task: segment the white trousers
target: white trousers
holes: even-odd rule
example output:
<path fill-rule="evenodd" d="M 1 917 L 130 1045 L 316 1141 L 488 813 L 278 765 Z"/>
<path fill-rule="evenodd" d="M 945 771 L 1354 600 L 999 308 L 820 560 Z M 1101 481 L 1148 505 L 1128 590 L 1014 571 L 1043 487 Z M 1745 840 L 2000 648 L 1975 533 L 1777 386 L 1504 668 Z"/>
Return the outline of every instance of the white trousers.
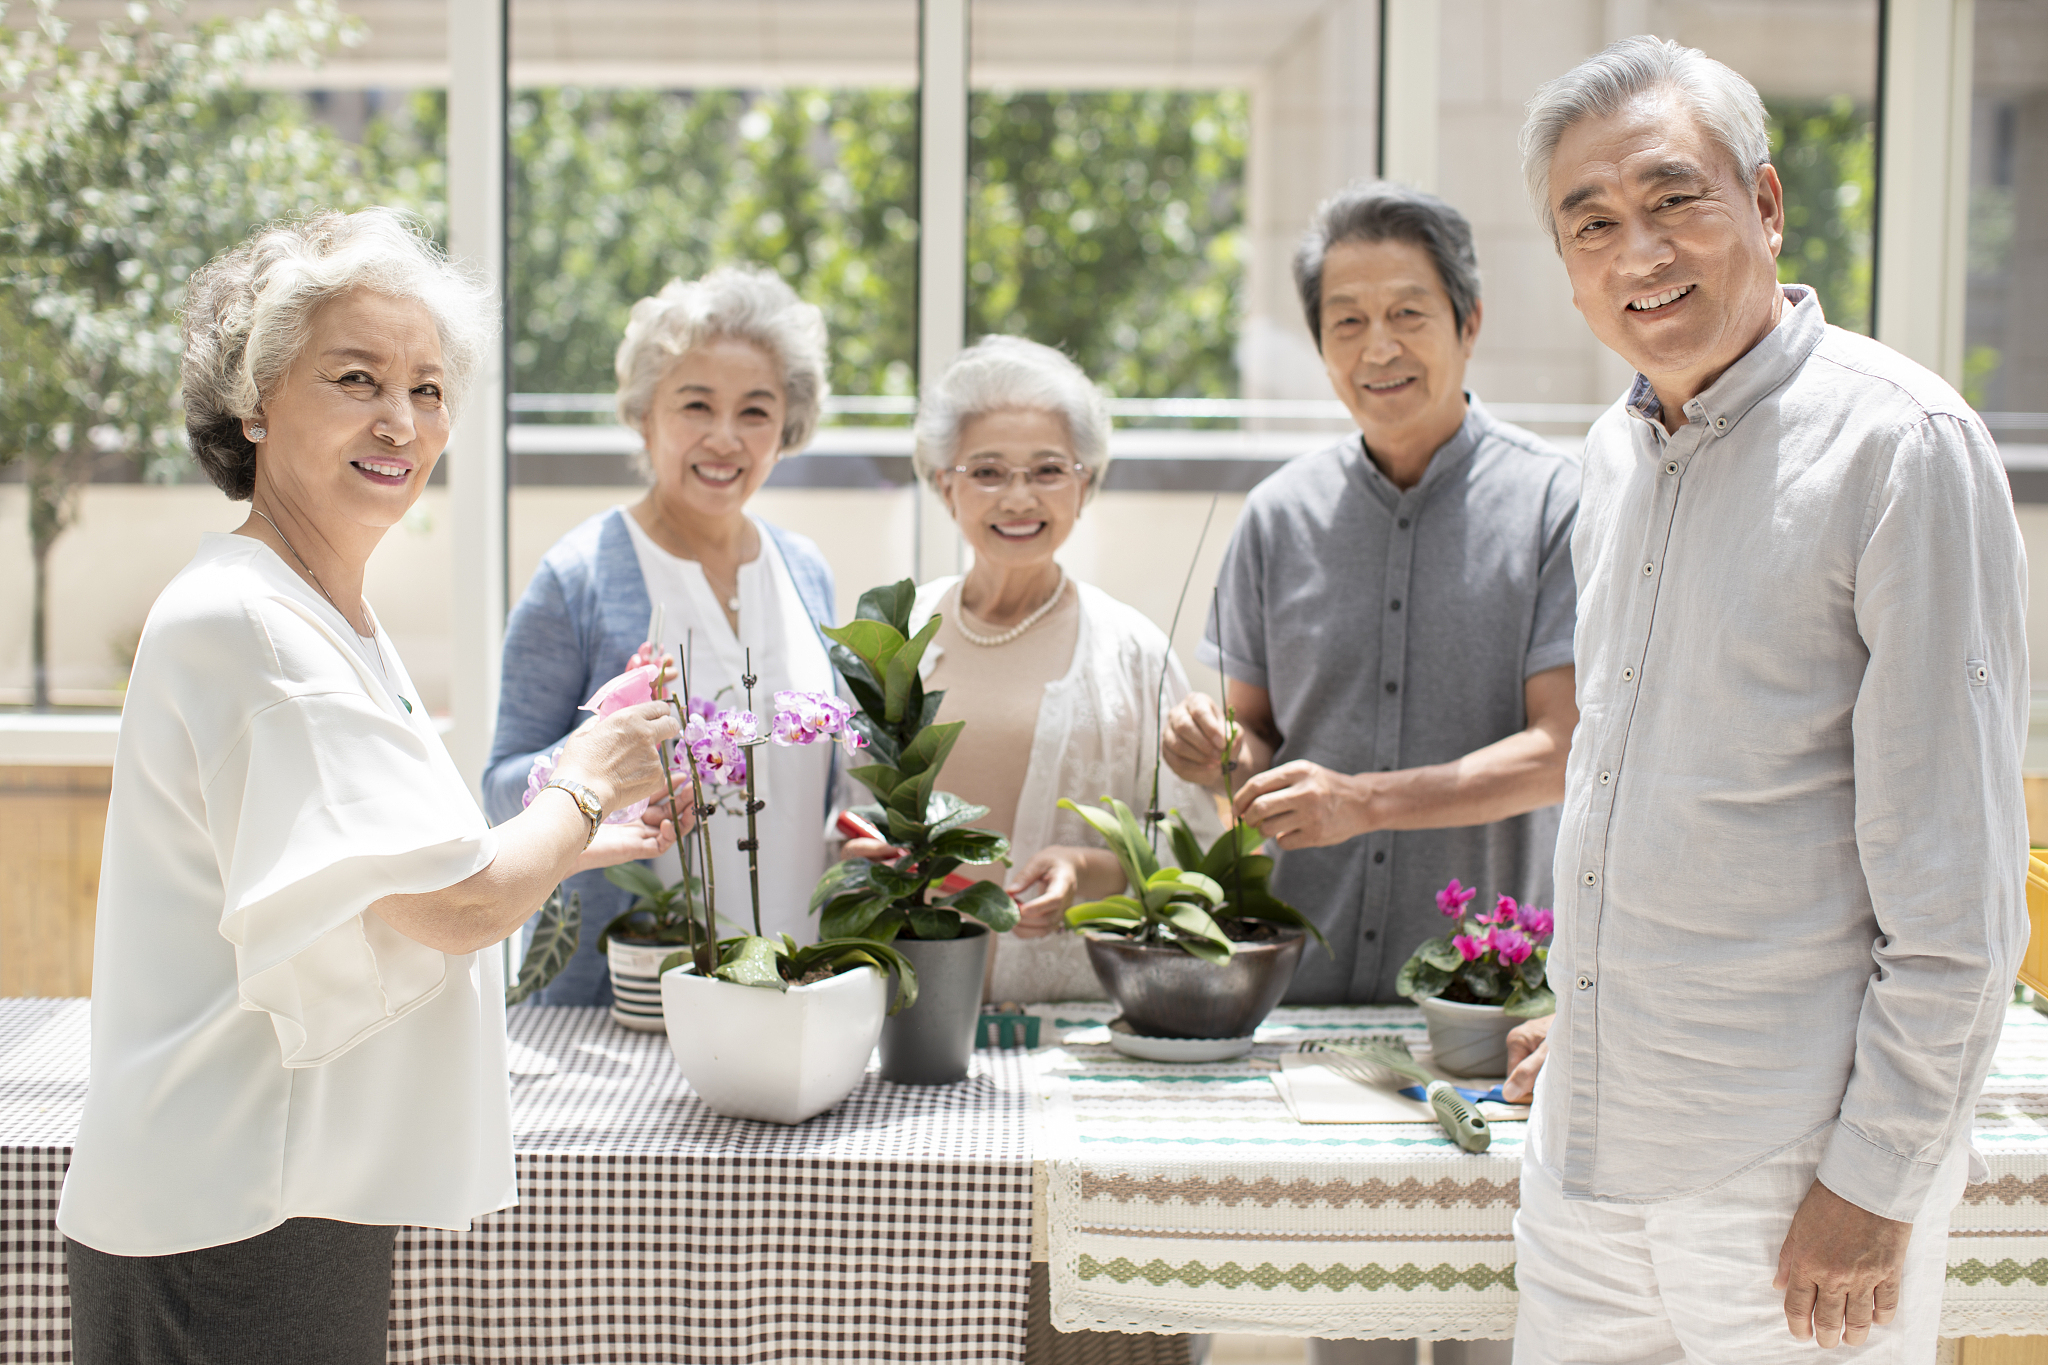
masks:
<path fill-rule="evenodd" d="M 1822 1354 L 1814 1343 L 1794 1340 L 1785 1323 L 1782 1292 L 1773 1288 L 1780 1250 L 1795 1212 L 1808 1191 L 1832 1129 L 1827 1129 L 1703 1193 L 1659 1203 L 1627 1204 L 1564 1199 L 1561 1184 L 1534 1159 L 1525 1159 L 1515 1228 L 1519 1297 L 1515 1365 L 1747 1365 L 1816 1361 Z M 1934 1360 L 1946 1270 L 1946 1242 L 1950 1214 L 1961 1195 L 1968 1168 L 1969 1143 L 1960 1140 L 1943 1165 L 1909 1242 L 1897 1316 L 1857 1347 L 1841 1346 L 1824 1354 L 1829 1365 L 1925 1365 Z"/>

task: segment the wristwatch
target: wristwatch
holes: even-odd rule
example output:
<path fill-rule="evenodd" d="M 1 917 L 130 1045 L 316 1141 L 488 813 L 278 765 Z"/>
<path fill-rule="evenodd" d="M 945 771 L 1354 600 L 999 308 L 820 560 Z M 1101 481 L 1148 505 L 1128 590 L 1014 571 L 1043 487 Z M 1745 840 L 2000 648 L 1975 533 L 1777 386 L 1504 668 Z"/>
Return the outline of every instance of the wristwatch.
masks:
<path fill-rule="evenodd" d="M 605 813 L 602 803 L 594 791 L 586 785 L 573 780 L 557 778 L 548 782 L 542 789 L 557 788 L 570 795 L 589 824 L 589 834 L 586 840 L 586 849 L 590 845 L 603 821 Z"/>

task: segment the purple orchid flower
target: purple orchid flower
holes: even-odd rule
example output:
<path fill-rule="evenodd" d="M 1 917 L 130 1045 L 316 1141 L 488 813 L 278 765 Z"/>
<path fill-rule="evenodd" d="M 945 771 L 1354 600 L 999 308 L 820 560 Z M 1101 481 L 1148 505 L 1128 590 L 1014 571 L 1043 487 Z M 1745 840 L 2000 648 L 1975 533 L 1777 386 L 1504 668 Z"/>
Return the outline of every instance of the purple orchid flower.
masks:
<path fill-rule="evenodd" d="M 771 739 L 781 746 L 808 745 L 822 741 L 837 741 L 849 754 L 867 746 L 867 740 L 851 727 L 852 708 L 840 698 L 828 693 L 783 690 L 774 695 L 775 711 Z"/>

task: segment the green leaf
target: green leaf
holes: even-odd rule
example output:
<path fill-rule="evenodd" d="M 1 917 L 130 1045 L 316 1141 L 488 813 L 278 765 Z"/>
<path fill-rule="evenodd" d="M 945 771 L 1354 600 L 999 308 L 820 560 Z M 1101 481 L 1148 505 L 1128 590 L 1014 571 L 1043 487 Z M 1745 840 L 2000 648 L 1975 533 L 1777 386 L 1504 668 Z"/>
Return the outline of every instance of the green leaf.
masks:
<path fill-rule="evenodd" d="M 747 936 L 724 943 L 720 964 L 712 973 L 716 977 L 740 985 L 774 989 L 785 993 L 789 985 L 782 975 L 782 956 L 778 942 L 762 937 Z"/>
<path fill-rule="evenodd" d="M 820 912 L 820 937 L 853 937 L 868 934 L 877 920 L 891 905 L 890 897 L 878 893 L 842 896 L 825 903 Z"/>
<path fill-rule="evenodd" d="M 887 664 L 884 717 L 891 724 L 899 724 L 904 718 L 911 694 L 918 680 L 918 664 L 941 623 L 935 614 L 921 630 L 893 655 Z"/>
<path fill-rule="evenodd" d="M 851 769 L 848 775 L 864 784 L 885 804 L 890 802 L 893 795 L 904 785 L 905 775 L 899 769 L 877 763 Z"/>
<path fill-rule="evenodd" d="M 1446 972 L 1455 973 L 1463 967 L 1465 959 L 1449 937 L 1441 937 L 1425 941 L 1416 949 L 1415 956 L 1425 961 L 1430 965 Z"/>
<path fill-rule="evenodd" d="M 684 967 L 692 965 L 692 955 L 686 951 L 678 951 L 671 953 L 664 957 L 657 970 L 657 978 L 678 967 Z"/>
<path fill-rule="evenodd" d="M 1226 962 L 1233 956 L 1234 948 L 1227 940 L 1220 944 L 1215 941 L 1204 938 L 1182 938 L 1176 940 L 1177 945 L 1189 954 L 1210 962 L 1220 964 Z"/>
<path fill-rule="evenodd" d="M 658 876 L 645 864 L 638 862 L 628 862 L 607 868 L 604 873 L 605 878 L 614 885 L 635 895 L 650 898 L 661 898 L 667 890 Z"/>
<path fill-rule="evenodd" d="M 878 586 L 863 593 L 857 602 L 856 619 L 886 623 L 900 632 L 907 632 L 910 614 L 914 607 L 917 586 L 912 578 L 906 578 L 890 584 Z"/>
<path fill-rule="evenodd" d="M 1556 999 L 1554 993 L 1546 986 L 1538 986 L 1532 989 L 1522 986 L 1520 998 L 1510 1002 L 1503 1011 L 1507 1015 L 1520 1018 L 1535 1018 L 1547 1016 L 1556 1012 Z"/>
<path fill-rule="evenodd" d="M 936 839 L 951 830 L 968 825 L 990 813 L 988 807 L 968 803 L 952 793 L 934 790 L 926 815 L 929 837 Z"/>
<path fill-rule="evenodd" d="M 944 690 L 924 693 L 917 721 L 917 728 L 922 729 L 935 723 L 945 694 Z"/>
<path fill-rule="evenodd" d="M 1417 954 L 1406 962 L 1397 977 L 1396 992 L 1404 998 L 1415 1000 L 1436 996 L 1451 983 L 1452 974 L 1434 967 Z"/>
<path fill-rule="evenodd" d="M 872 865 L 867 859 L 845 859 L 829 867 L 816 883 L 809 901 L 809 911 L 814 914 L 827 902 L 844 895 L 857 893 L 873 887 Z"/>
<path fill-rule="evenodd" d="M 867 939 L 842 937 L 825 939 L 792 952 L 790 973 L 799 979 L 822 965 L 831 969 L 836 974 L 866 966 L 895 977 L 897 987 L 888 1012 L 893 1015 L 915 1003 L 919 991 L 915 968 L 902 953 L 886 944 Z"/>
<path fill-rule="evenodd" d="M 953 829 L 932 839 L 928 847 L 928 860 L 949 858 L 961 863 L 978 864 L 992 863 L 1005 858 L 1010 851 L 1009 841 L 1003 836 L 990 831 L 967 829 Z"/>
<path fill-rule="evenodd" d="M 1157 857 L 1140 823 L 1126 804 L 1114 798 L 1107 798 L 1119 824 L 1135 865 L 1144 875 L 1134 880 L 1134 884 L 1143 884 L 1158 868 Z"/>
<path fill-rule="evenodd" d="M 1146 917 L 1143 905 L 1129 896 L 1115 895 L 1102 900 L 1073 905 L 1064 914 L 1070 927 L 1078 928 L 1093 922 L 1111 922 L 1135 926 L 1143 923 Z"/>
<path fill-rule="evenodd" d="M 1170 871 L 1173 875 L 1171 880 L 1175 885 L 1207 900 L 1212 905 L 1221 905 L 1225 898 L 1224 890 L 1216 881 L 1198 872 L 1187 872 L 1176 869 L 1162 869 L 1147 885 L 1164 885 L 1160 880 Z"/>
<path fill-rule="evenodd" d="M 962 923 L 960 915 L 952 911 L 931 906 L 906 906 L 906 913 L 911 931 L 916 938 L 923 941 L 943 941 L 960 937 Z"/>
<path fill-rule="evenodd" d="M 1080 806 L 1068 798 L 1061 798 L 1056 805 L 1076 814 L 1101 837 L 1124 871 L 1128 884 L 1134 891 L 1143 888 L 1156 865 L 1148 847 L 1136 848 L 1130 846 L 1124 822 L 1112 814 Z M 1105 804 L 1121 804 L 1106 796 L 1101 799 Z"/>
<path fill-rule="evenodd" d="M 870 619 L 856 619 L 844 627 L 823 627 L 823 634 L 853 652 L 878 684 L 886 679 L 889 662 L 905 643 L 904 635 L 894 626 Z"/>
<path fill-rule="evenodd" d="M 1181 867 L 1199 869 L 1203 866 L 1204 856 L 1199 844 L 1191 831 L 1175 811 L 1169 814 L 1164 823 L 1176 861 Z"/>
<path fill-rule="evenodd" d="M 905 747 L 900 766 L 906 775 L 929 773 L 935 778 L 965 726 L 965 722 L 956 721 L 924 727 L 912 742 Z M 927 783 L 924 802 L 916 809 L 923 814 L 929 802 L 931 788 Z"/>
<path fill-rule="evenodd" d="M 974 882 L 957 893 L 939 898 L 934 904 L 947 907 L 980 921 L 996 932 L 1006 932 L 1018 923 L 1018 911 L 1015 901 L 996 882 L 983 880 Z"/>
<path fill-rule="evenodd" d="M 580 894 L 571 892 L 565 908 L 561 887 L 557 888 L 542 907 L 530 942 L 515 980 L 506 990 L 507 1006 L 519 1004 L 552 981 L 574 956 L 579 941 L 581 915 Z"/>

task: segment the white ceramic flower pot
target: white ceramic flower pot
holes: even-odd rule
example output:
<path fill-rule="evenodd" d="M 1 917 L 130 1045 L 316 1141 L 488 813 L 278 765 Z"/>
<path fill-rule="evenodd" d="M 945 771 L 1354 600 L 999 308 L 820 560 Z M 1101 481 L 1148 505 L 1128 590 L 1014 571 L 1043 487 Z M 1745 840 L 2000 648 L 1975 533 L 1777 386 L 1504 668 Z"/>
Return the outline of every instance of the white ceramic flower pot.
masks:
<path fill-rule="evenodd" d="M 784 992 L 698 977 L 692 968 L 680 966 L 660 977 L 664 1018 L 673 1056 L 694 1091 L 713 1111 L 730 1117 L 797 1124 L 836 1105 L 859 1084 L 881 1031 L 886 1010 L 888 979 L 873 967 L 864 967 Z"/>
<path fill-rule="evenodd" d="M 625 1028 L 646 1032 L 660 1032 L 663 1028 L 663 997 L 658 975 L 661 962 L 684 945 L 677 944 L 649 944 L 628 942 L 612 936 L 606 945 L 613 995 L 611 1014 L 615 1022 Z"/>
<path fill-rule="evenodd" d="M 1506 1015 L 1502 1006 L 1462 1003 L 1431 997 L 1419 1001 L 1427 1026 L 1434 1063 L 1445 1072 L 1464 1077 L 1505 1077 L 1507 1070 L 1507 1033 L 1524 1020 Z"/>

